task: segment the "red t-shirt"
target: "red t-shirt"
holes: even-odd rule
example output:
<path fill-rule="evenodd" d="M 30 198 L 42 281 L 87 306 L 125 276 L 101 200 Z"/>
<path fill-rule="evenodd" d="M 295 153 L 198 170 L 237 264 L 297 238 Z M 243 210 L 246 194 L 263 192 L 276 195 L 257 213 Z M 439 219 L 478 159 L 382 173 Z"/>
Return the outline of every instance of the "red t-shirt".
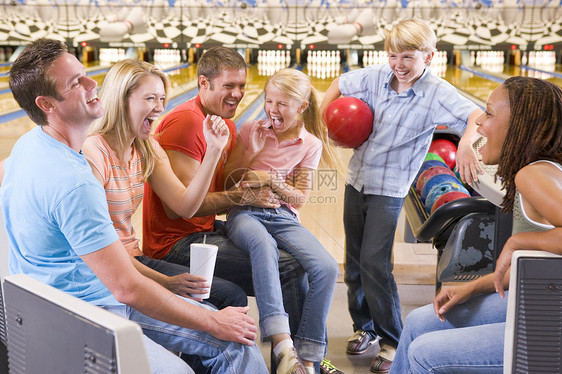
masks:
<path fill-rule="evenodd" d="M 164 257 L 178 240 L 196 232 L 208 232 L 214 230 L 215 215 L 196 217 L 189 219 L 170 219 L 166 214 L 161 200 L 154 192 L 148 183 L 145 183 L 143 206 L 143 254 L 153 258 L 160 259 Z M 206 150 L 206 144 L 202 129 L 202 125 L 206 115 L 203 111 L 199 95 L 197 97 L 178 106 L 163 119 L 155 131 L 155 138 L 165 150 L 173 150 L 183 153 L 199 162 L 203 160 Z M 230 138 L 217 165 L 214 177 L 208 192 L 223 191 L 223 186 L 222 170 L 226 159 L 235 146 L 236 140 L 236 126 L 231 120 L 224 120 L 230 129 Z"/>

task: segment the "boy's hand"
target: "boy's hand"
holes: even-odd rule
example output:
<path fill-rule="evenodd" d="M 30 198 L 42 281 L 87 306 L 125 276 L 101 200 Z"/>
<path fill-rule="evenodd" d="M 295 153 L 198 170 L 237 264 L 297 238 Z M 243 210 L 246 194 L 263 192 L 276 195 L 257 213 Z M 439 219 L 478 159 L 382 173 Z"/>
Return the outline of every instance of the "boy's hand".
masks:
<path fill-rule="evenodd" d="M 474 187 L 474 183 L 478 181 L 478 175 L 483 173 L 483 170 L 478 159 L 474 150 L 471 145 L 466 142 L 461 141 L 458 146 L 456 158 L 456 165 L 455 169 L 459 172 L 462 181 Z"/>

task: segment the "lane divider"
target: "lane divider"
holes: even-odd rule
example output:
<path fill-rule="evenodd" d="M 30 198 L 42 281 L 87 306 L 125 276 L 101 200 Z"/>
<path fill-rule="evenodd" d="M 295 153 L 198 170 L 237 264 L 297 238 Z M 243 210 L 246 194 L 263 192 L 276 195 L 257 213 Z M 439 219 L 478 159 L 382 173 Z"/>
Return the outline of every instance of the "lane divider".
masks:
<path fill-rule="evenodd" d="M 481 71 L 470 68 L 463 65 L 458 66 L 462 70 L 464 70 L 486 79 L 492 81 L 502 84 L 503 83 L 505 79 L 496 76 L 491 74 L 485 73 Z"/>
<path fill-rule="evenodd" d="M 551 75 L 554 77 L 562 79 L 562 74 L 557 72 L 547 71 L 539 69 L 534 68 L 529 66 L 523 65 L 521 65 L 520 68 L 526 70 L 534 71 Z"/>

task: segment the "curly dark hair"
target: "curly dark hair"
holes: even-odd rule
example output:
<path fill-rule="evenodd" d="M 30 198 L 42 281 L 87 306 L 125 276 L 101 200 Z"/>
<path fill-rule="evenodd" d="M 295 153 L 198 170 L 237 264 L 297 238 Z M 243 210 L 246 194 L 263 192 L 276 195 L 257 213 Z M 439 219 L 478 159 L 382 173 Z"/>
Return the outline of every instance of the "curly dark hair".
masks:
<path fill-rule="evenodd" d="M 502 185 L 507 192 L 503 200 L 502 209 L 506 212 L 512 212 L 516 190 L 514 180 L 516 173 L 525 166 L 538 160 L 547 160 L 562 163 L 562 89 L 556 85 L 545 80 L 534 78 L 516 76 L 508 79 L 503 83 L 509 94 L 510 110 L 509 129 L 503 144 L 497 174 L 502 180 Z"/>
<path fill-rule="evenodd" d="M 46 39 L 40 39 L 29 44 L 22 52 L 15 61 L 11 68 L 9 76 L 9 85 L 14 97 L 21 108 L 25 110 L 28 115 L 33 121 L 39 125 L 46 124 L 47 119 L 44 112 L 36 105 L 35 100 L 38 96 L 50 96 L 62 101 L 62 98 L 56 90 L 56 82 L 47 73 L 51 66 L 62 54 L 68 52 L 66 47 L 61 41 Z"/>

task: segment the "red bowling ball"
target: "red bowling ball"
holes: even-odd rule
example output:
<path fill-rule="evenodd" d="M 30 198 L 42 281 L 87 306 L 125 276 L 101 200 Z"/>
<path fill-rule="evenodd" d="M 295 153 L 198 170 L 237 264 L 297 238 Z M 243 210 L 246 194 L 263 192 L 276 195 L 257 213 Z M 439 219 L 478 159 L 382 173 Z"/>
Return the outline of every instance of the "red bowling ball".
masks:
<path fill-rule="evenodd" d="M 323 117 L 328 129 L 328 135 L 338 146 L 346 148 L 356 148 L 365 142 L 372 131 L 373 125 L 373 114 L 369 106 L 364 102 L 359 99 L 352 97 L 342 97 L 333 101 L 324 112 Z"/>
<path fill-rule="evenodd" d="M 464 198 L 470 197 L 470 195 L 464 192 L 460 191 L 452 191 L 447 193 L 446 193 L 439 197 L 432 206 L 431 210 L 431 214 L 432 213 L 440 207 L 448 203 L 459 199 Z"/>
<path fill-rule="evenodd" d="M 457 149 L 456 145 L 452 142 L 448 140 L 444 139 L 435 139 L 431 144 L 428 152 L 437 154 L 442 158 L 450 169 L 454 169 L 456 165 L 456 155 Z"/>

